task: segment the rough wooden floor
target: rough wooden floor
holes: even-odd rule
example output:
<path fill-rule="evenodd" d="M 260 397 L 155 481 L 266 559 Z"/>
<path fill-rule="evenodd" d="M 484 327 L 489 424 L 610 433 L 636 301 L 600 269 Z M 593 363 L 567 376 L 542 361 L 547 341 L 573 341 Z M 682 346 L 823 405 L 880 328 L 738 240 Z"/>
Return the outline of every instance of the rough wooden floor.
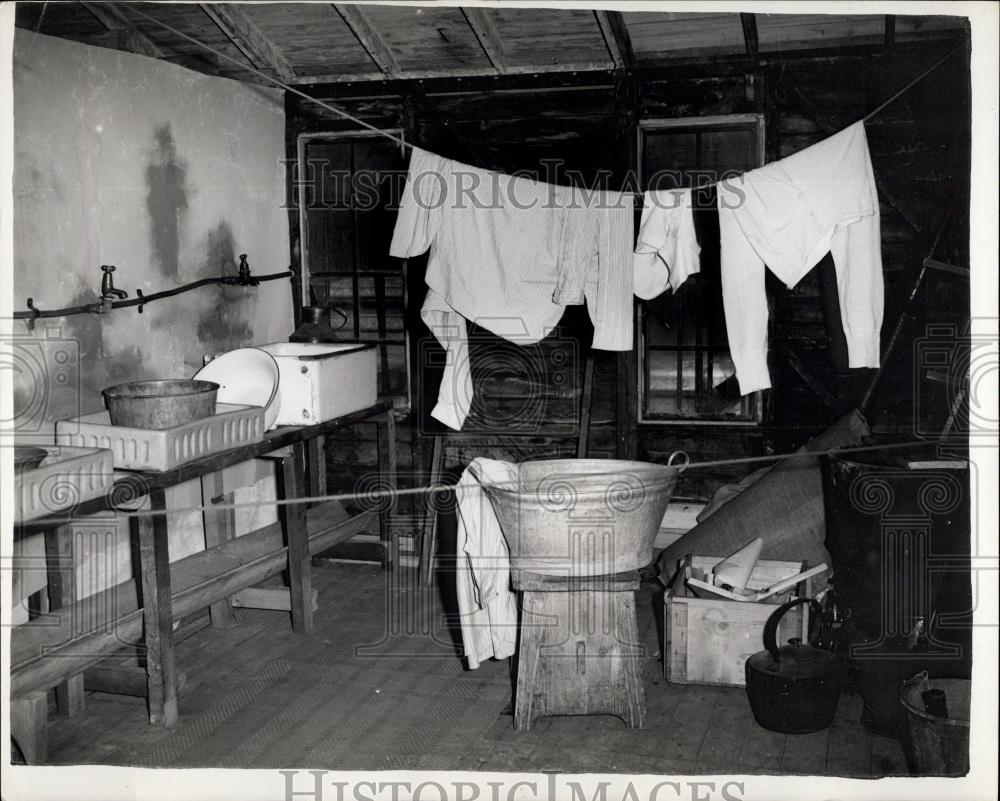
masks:
<path fill-rule="evenodd" d="M 177 767 L 289 767 L 348 770 L 421 769 L 427 770 L 554 771 L 569 773 L 722 774 L 761 773 L 870 777 L 907 774 L 898 741 L 867 734 L 860 724 L 860 698 L 845 695 L 833 727 L 817 734 L 783 737 L 755 725 L 743 689 L 666 684 L 660 674 L 652 587 L 645 587 L 637 594 L 640 632 L 648 653 L 643 666 L 646 685 L 647 723 L 643 730 L 627 730 L 618 718 L 607 716 L 546 718 L 527 733 L 512 729 L 511 684 L 507 663 L 489 662 L 476 671 L 464 671 L 443 616 L 440 591 L 418 589 L 413 571 L 402 569 L 390 576 L 369 565 L 327 565 L 313 570 L 320 601 L 315 634 L 294 635 L 285 613 L 237 609 L 237 625 L 224 629 L 204 629 L 180 644 L 177 657 L 189 680 L 180 701 L 180 723 L 172 731 L 148 725 L 144 700 L 99 693 L 89 694 L 83 714 L 50 724 L 51 764 L 108 764 Z"/>

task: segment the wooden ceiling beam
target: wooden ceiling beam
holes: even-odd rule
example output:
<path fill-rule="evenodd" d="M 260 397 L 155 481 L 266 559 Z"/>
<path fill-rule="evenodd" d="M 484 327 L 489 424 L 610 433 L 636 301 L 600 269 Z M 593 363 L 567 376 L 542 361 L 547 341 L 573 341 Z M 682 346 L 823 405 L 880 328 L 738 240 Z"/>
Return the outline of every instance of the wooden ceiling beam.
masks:
<path fill-rule="evenodd" d="M 617 12 L 601 10 L 595 10 L 594 14 L 601 31 L 607 49 L 616 69 L 632 70 L 635 65 L 635 57 L 628 31 L 621 13 Z"/>
<path fill-rule="evenodd" d="M 519 78 L 552 74 L 556 75 L 599 72 L 610 73 L 608 62 L 582 62 L 542 66 L 530 65 L 513 65 L 505 68 L 504 78 Z M 498 77 L 490 67 L 429 70 L 410 70 L 398 72 L 394 80 L 406 81 L 489 79 L 495 81 Z M 318 75 L 302 77 L 295 82 L 298 87 L 317 85 L 386 82 L 385 76 L 380 73 L 352 74 L 335 73 L 327 75 Z"/>
<path fill-rule="evenodd" d="M 547 79 L 557 85 L 588 85 L 608 82 L 611 73 L 609 61 L 599 62 L 538 66 L 510 66 L 506 75 L 499 79 L 490 68 L 415 71 L 403 71 L 396 81 L 387 81 L 380 73 L 354 74 L 335 73 L 300 78 L 295 84 L 310 94 L 333 97 L 343 94 L 385 95 L 402 92 L 407 80 L 421 80 L 428 95 L 447 87 L 473 91 L 492 91 L 506 86 L 523 87 L 537 86 Z M 753 64 L 743 53 L 696 59 L 643 60 L 635 70 L 646 81 L 743 75 L 768 65 L 773 66 L 789 63 L 840 61 L 857 65 L 859 69 L 880 66 L 890 53 L 882 43 L 805 49 L 763 55 L 759 64 Z M 964 37 L 942 36 L 934 39 L 896 43 L 894 50 L 898 57 L 935 55 L 964 41 Z"/>
<path fill-rule="evenodd" d="M 756 62 L 759 60 L 759 43 L 756 16 L 754 13 L 741 13 L 740 15 L 744 38 L 746 54 L 751 61 Z"/>
<path fill-rule="evenodd" d="M 461 11 L 489 61 L 496 72 L 501 75 L 507 73 L 506 59 L 503 44 L 492 20 L 489 16 L 486 8 L 480 7 L 461 7 Z"/>
<path fill-rule="evenodd" d="M 147 36 L 137 29 L 131 21 L 121 11 L 121 3 L 103 2 L 81 2 L 82 6 L 111 32 L 119 35 L 124 49 L 143 55 L 156 58 L 164 57 L 163 51 L 152 42 Z"/>
<path fill-rule="evenodd" d="M 259 29 L 238 4 L 218 3 L 200 3 L 200 7 L 204 12 L 219 28 L 238 50 L 258 69 L 272 69 L 278 77 L 286 80 L 294 80 L 296 76 L 294 70 L 282 53 Z"/>
<path fill-rule="evenodd" d="M 370 21 L 364 13 L 362 6 L 354 5 L 344 5 L 334 3 L 333 7 L 345 22 L 371 59 L 386 78 L 395 79 L 400 75 L 401 69 L 394 55 L 381 35 L 375 30 Z"/>

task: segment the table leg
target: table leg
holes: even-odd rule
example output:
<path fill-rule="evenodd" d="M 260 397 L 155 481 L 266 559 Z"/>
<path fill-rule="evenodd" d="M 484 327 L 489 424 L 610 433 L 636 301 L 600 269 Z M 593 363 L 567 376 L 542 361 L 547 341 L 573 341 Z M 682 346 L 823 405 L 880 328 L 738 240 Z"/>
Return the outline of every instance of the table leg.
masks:
<path fill-rule="evenodd" d="M 216 509 L 212 506 L 220 503 L 231 505 L 233 500 L 233 493 L 225 493 L 222 470 L 201 477 L 201 488 L 203 511 L 203 524 L 206 551 L 232 539 L 235 535 L 235 509 Z M 209 610 L 212 628 L 224 628 L 236 623 L 230 598 L 226 598 L 211 605 Z"/>
<path fill-rule="evenodd" d="M 309 634 L 313 629 L 311 569 L 305 503 L 279 504 L 279 516 L 288 551 L 288 568 L 291 602 L 291 611 L 293 631 Z M 292 447 L 291 452 L 281 457 L 277 464 L 278 495 L 280 500 L 289 500 L 303 497 L 304 469 L 304 445 L 298 442 Z"/>
<path fill-rule="evenodd" d="M 149 719 L 152 724 L 169 726 L 176 723 L 178 716 L 176 670 L 173 637 L 172 603 L 167 524 L 165 509 L 165 494 L 162 489 L 150 492 L 151 510 L 163 513 L 132 518 L 132 524 L 138 538 L 141 578 L 149 710 Z"/>
<path fill-rule="evenodd" d="M 43 691 L 35 691 L 21 697 L 11 697 L 10 702 L 10 735 L 18 743 L 27 765 L 36 765 L 46 761 L 48 753 L 47 722 L 46 723 L 47 694 Z"/>
<path fill-rule="evenodd" d="M 437 537 L 439 518 L 434 496 L 426 495 L 424 500 L 426 509 L 421 533 L 419 563 L 419 574 L 421 586 L 431 586 L 433 581 L 433 574 L 437 545 Z M 444 435 L 434 435 L 433 442 L 430 469 L 428 479 L 428 485 L 433 486 L 440 484 L 443 472 L 445 441 Z"/>
<path fill-rule="evenodd" d="M 394 492 L 397 487 L 397 459 L 395 419 L 391 408 L 377 424 L 379 461 L 380 485 Z M 394 495 L 382 505 L 379 515 L 380 533 L 383 549 L 383 569 L 392 570 L 396 550 L 391 523 L 391 513 L 396 501 Z"/>
<path fill-rule="evenodd" d="M 311 438 L 306 442 L 307 456 L 306 472 L 308 493 L 309 497 L 321 497 L 327 494 L 326 457 L 325 436 L 321 435 Z"/>
<path fill-rule="evenodd" d="M 57 709 L 60 715 L 71 717 L 85 710 L 85 696 L 84 673 L 77 673 L 55 687 Z"/>
<path fill-rule="evenodd" d="M 74 576 L 73 529 L 71 524 L 48 529 L 44 533 L 44 542 L 47 576 L 47 587 L 49 602 L 49 611 L 54 611 L 75 600 Z"/>
<path fill-rule="evenodd" d="M 75 565 L 74 542 L 75 534 L 72 524 L 49 529 L 44 532 L 44 541 L 47 575 L 48 610 L 53 612 L 75 602 Z M 60 715 L 68 717 L 76 714 L 84 709 L 83 674 L 77 674 L 55 686 L 57 709 Z"/>

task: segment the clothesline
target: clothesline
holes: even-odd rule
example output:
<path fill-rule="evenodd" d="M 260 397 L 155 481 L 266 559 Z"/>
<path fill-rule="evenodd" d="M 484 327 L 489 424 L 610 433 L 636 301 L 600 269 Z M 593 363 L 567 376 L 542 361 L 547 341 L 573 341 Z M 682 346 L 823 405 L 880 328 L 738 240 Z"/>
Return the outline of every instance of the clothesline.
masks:
<path fill-rule="evenodd" d="M 371 124 L 333 105 L 312 96 L 252 66 L 248 67 L 244 63 L 184 32 L 133 7 L 131 11 L 150 22 L 175 34 L 220 58 L 256 75 L 280 88 L 338 115 L 362 127 L 397 143 L 403 149 L 416 147 L 415 145 L 389 131 Z M 954 48 L 878 106 L 861 118 L 861 122 L 866 122 L 873 118 L 956 53 L 965 47 L 964 43 Z M 644 193 L 630 192 L 622 192 L 641 199 Z"/>
<path fill-rule="evenodd" d="M 543 265 L 553 270 L 553 293 L 531 292 L 524 281 L 512 290 L 506 277 L 521 276 L 524 265 L 512 263 L 517 249 L 496 247 L 500 237 L 474 248 L 478 273 L 468 270 L 469 260 L 457 256 L 481 238 L 473 214 L 451 215 L 445 228 L 440 225 L 445 216 L 429 214 L 433 205 L 417 198 L 434 190 L 408 179 L 388 255 L 405 259 L 425 253 L 443 232 L 427 268 L 428 293 L 420 315 L 449 355 L 432 417 L 460 431 L 473 396 L 465 320 L 518 318 L 527 329 L 526 341 L 537 341 L 549 333 L 566 304 L 585 302 L 596 330 L 592 348 L 618 351 L 632 349 L 633 294 L 647 299 L 671 286 L 676 290 L 684 275 L 699 271 L 696 232 L 690 209 L 666 219 L 655 195 L 624 190 L 602 198 L 599 212 L 589 208 L 562 224 L 555 263 Z M 791 288 L 815 265 L 828 243 L 838 272 L 837 290 L 851 367 L 879 368 L 879 342 L 884 296 L 879 227 L 879 200 L 863 125 L 962 48 L 957 45 L 854 124 L 797 153 L 743 175 L 742 180 L 752 191 L 723 213 L 722 182 L 718 185 L 722 291 L 730 349 L 742 395 L 771 387 L 767 364 L 767 320 L 764 273 L 767 268 Z M 369 131 L 415 151 L 410 161 L 410 178 L 420 173 L 456 175 L 459 168 L 493 173 L 418 149 L 400 137 L 254 69 L 260 77 Z M 783 207 L 789 213 L 800 204 L 802 184 L 828 187 L 810 197 L 811 216 L 798 218 L 797 241 L 774 227 L 774 208 Z M 522 243 L 529 232 L 544 247 L 547 221 L 539 216 L 504 229 Z M 644 206 L 639 245 L 632 251 L 632 208 L 617 199 L 631 198 Z M 196 38 L 138 11 L 145 18 L 204 48 Z M 767 184 L 768 203 L 762 202 L 757 178 Z M 556 190 L 554 184 L 533 182 L 534 189 Z M 471 290 L 473 273 L 485 282 Z M 505 331 L 486 325 L 494 333 L 511 340 Z M 482 221 L 496 234 L 496 219 Z M 207 47 L 221 59 L 238 61 Z M 643 241 L 643 225 L 653 232 Z M 636 274 L 651 284 L 640 287 Z"/>
<path fill-rule="evenodd" d="M 391 499 L 410 496 L 429 495 L 452 491 L 459 487 L 479 486 L 470 484 L 430 484 L 406 489 L 393 488 L 371 489 L 366 491 L 263 501 L 249 501 L 244 503 L 214 504 L 210 508 L 215 511 L 288 506 L 299 504 L 313 504 L 335 501 L 358 501 L 379 505 Z M 753 457 L 742 457 L 694 462 L 672 465 L 680 471 L 684 471 L 714 467 L 777 462 L 790 459 L 802 459 L 905 449 L 934 444 L 921 440 L 899 443 L 835 448 L 819 451 L 802 451 Z M 130 510 L 116 508 L 112 510 L 117 516 L 128 518 L 148 517 L 164 514 L 160 509 Z M 176 515 L 201 513 L 208 507 L 202 506 L 192 506 L 184 508 L 171 509 L 169 514 Z M 589 472 L 585 475 L 589 478 L 604 476 L 611 478 L 621 478 L 625 474 L 619 471 Z M 517 488 L 517 482 L 499 482 L 490 486 Z M 73 522 L 76 518 L 46 518 L 47 522 Z M 141 499 L 142 478 L 138 477 L 136 501 Z"/>

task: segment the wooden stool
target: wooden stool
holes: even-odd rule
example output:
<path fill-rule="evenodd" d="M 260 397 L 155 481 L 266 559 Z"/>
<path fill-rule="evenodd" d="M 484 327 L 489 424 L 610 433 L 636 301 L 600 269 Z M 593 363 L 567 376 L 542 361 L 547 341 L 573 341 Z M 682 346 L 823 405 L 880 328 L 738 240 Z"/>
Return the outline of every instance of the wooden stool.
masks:
<path fill-rule="evenodd" d="M 640 584 L 637 571 L 602 576 L 582 577 L 541 575 L 514 570 L 512 574 L 513 587 L 522 593 L 514 725 L 518 730 L 528 730 L 536 718 L 552 715 L 612 714 L 621 717 L 629 728 L 642 728 L 645 711 L 639 661 L 641 650 L 638 639 L 634 593 Z"/>

